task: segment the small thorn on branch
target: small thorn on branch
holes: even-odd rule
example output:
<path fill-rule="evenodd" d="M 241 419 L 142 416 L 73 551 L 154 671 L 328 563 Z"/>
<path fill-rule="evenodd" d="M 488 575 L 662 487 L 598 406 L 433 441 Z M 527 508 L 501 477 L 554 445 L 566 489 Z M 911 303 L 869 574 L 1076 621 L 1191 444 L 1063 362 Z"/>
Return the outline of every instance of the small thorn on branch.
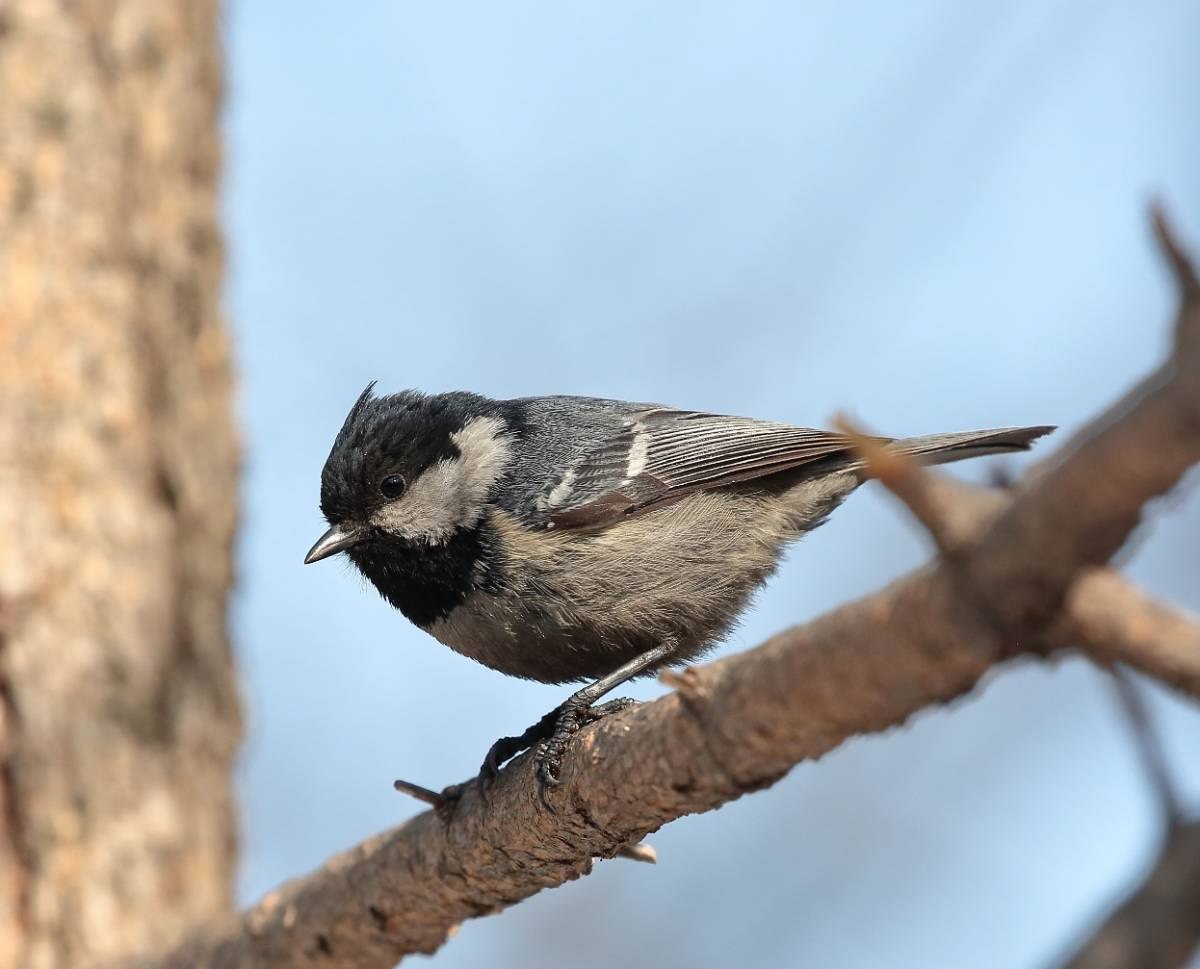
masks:
<path fill-rule="evenodd" d="M 394 790 L 406 794 L 435 808 L 442 806 L 446 799 L 443 794 L 417 784 L 398 779 L 393 782 Z"/>
<path fill-rule="evenodd" d="M 466 785 L 451 785 L 440 792 L 400 779 L 393 781 L 394 789 L 431 806 L 441 821 L 448 825 L 452 820 L 459 801 L 466 789 Z"/>
<path fill-rule="evenodd" d="M 431 807 L 443 824 L 450 824 L 462 796 L 472 784 L 452 784 L 439 792 L 408 781 L 395 780 L 390 783 L 399 792 L 424 803 Z"/>

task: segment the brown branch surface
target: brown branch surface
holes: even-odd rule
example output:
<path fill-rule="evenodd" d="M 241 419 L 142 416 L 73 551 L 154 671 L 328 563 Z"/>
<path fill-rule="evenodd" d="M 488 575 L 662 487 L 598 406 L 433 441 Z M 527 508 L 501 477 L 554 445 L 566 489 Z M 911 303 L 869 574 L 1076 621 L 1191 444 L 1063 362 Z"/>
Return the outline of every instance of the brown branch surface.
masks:
<path fill-rule="evenodd" d="M 1053 642 L 1066 646 L 1076 646 L 1097 659 L 1125 663 L 1195 697 L 1200 697 L 1200 618 L 1146 597 L 1110 569 L 1098 568 L 1082 574 L 1069 591 L 1066 605 L 1050 636 Z"/>
<path fill-rule="evenodd" d="M 528 757 L 503 772 L 486 805 L 470 787 L 448 825 L 429 812 L 336 858 L 319 871 L 272 894 L 235 923 L 218 929 L 155 965 L 271 969 L 309 965 L 385 969 L 409 953 L 435 951 L 460 920 L 500 910 L 537 892 L 589 872 L 592 857 L 612 857 L 670 820 L 715 807 L 774 782 L 799 761 L 820 757 L 850 736 L 900 725 L 917 711 L 967 694 L 987 671 L 1006 657 L 1079 645 L 1107 660 L 1116 657 L 1195 693 L 1200 680 L 1194 624 L 1166 607 L 1148 601 L 1103 567 L 1139 523 L 1143 504 L 1168 490 L 1200 456 L 1200 299 L 1194 275 L 1159 219 L 1159 228 L 1182 295 L 1173 353 L 1159 370 L 1072 440 L 1053 461 L 1004 496 L 980 494 L 922 475 L 914 487 L 936 489 L 943 507 L 939 525 L 954 542 L 953 561 L 937 561 L 870 596 L 775 637 L 752 651 L 685 672 L 676 693 L 611 718 L 581 733 L 568 751 L 561 786 L 548 793 L 549 810 L 539 798 Z M 1106 606 L 1115 599 L 1129 611 L 1116 617 Z"/>
<path fill-rule="evenodd" d="M 1200 698 L 1200 617 L 1146 595 L 1108 566 L 1083 568 L 1071 584 L 1055 621 L 1043 632 L 1041 645 L 1044 650 L 1078 649 L 1105 665 L 1120 661 L 1187 694 Z M 972 485 L 950 477 L 926 472 L 918 477 L 925 494 L 922 500 L 939 506 L 943 545 L 952 549 L 966 545 L 998 516 L 1009 502 L 1002 491 Z"/>

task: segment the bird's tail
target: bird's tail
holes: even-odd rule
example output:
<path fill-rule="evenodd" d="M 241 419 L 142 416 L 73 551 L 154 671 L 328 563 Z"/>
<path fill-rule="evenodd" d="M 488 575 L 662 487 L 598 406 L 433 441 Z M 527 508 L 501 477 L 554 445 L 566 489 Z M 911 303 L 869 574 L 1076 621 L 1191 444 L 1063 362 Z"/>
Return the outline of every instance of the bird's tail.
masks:
<path fill-rule="evenodd" d="M 939 434 L 894 440 L 892 446 L 901 452 L 916 457 L 924 465 L 938 465 L 975 457 L 1028 450 L 1034 441 L 1054 430 L 1055 426 L 1035 426 L 1019 428 L 1011 428 Z"/>

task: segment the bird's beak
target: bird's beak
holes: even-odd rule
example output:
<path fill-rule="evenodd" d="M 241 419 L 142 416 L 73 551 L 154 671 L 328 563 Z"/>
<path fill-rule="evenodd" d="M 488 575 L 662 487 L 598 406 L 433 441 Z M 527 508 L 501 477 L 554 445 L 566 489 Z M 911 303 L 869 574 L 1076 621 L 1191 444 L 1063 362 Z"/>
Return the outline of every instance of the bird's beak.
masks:
<path fill-rule="evenodd" d="M 311 564 L 343 551 L 365 540 L 367 535 L 361 530 L 351 527 L 335 524 L 326 531 L 309 550 L 304 559 L 304 564 Z"/>

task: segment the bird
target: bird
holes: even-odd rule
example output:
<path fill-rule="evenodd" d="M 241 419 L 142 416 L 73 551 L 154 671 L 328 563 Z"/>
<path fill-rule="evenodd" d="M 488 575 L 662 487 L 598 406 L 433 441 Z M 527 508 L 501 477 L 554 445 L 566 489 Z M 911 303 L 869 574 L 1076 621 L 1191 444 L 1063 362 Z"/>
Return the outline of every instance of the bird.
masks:
<path fill-rule="evenodd" d="M 510 676 L 551 684 L 586 683 L 524 732 L 494 742 L 478 776 L 492 780 L 506 760 L 535 747 L 537 775 L 543 788 L 560 783 L 562 759 L 571 736 L 587 723 L 632 704 L 630 700 L 598 701 L 627 680 L 693 661 L 726 637 L 775 569 L 788 545 L 819 525 L 870 475 L 852 437 L 843 433 L 649 403 L 566 395 L 495 399 L 465 391 L 426 393 L 413 389 L 377 396 L 374 381 L 357 397 L 335 438 L 320 477 L 320 509 L 329 527 L 305 555 L 306 565 L 343 552 L 379 593 L 411 622 L 456 652 Z M 1025 449 L 1054 427 L 1033 425 L 876 441 L 927 465 Z"/>

